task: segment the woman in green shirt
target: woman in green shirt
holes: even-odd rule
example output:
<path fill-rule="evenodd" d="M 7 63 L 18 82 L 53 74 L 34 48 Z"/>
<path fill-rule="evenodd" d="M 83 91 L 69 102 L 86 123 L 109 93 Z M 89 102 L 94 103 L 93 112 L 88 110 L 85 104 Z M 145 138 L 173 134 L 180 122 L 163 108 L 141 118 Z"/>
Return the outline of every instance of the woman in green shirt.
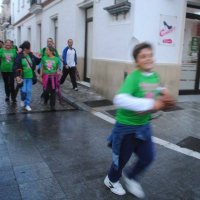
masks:
<path fill-rule="evenodd" d="M 22 88 L 21 89 L 21 107 L 23 107 L 26 109 L 24 110 L 30 111 L 32 110 L 30 106 L 32 95 L 32 88 L 34 71 L 37 65 L 40 63 L 41 59 L 36 57 L 30 50 L 31 46 L 29 41 L 25 41 L 20 47 L 22 50 L 22 52 L 18 54 L 17 58 L 16 59 L 14 68 L 15 70 L 15 76 L 17 80 L 19 80 L 22 72 L 23 84 Z"/>
<path fill-rule="evenodd" d="M 16 103 L 16 100 L 14 86 L 14 78 L 13 67 L 15 58 L 17 54 L 16 50 L 14 49 L 12 49 L 12 44 L 10 40 L 7 40 L 6 39 L 4 48 L 1 48 L 0 51 L 0 57 L 1 63 L 0 67 L 2 76 L 4 81 L 6 98 L 5 99 L 6 102 L 9 102 L 10 98 L 10 94 L 12 99 L 13 103 Z"/>
<path fill-rule="evenodd" d="M 59 58 L 55 56 L 55 48 L 51 46 L 50 46 L 46 48 L 46 56 L 43 56 L 42 59 L 42 67 L 40 72 L 40 76 L 42 80 L 42 82 L 44 93 L 44 103 L 47 104 L 49 99 L 50 99 L 50 105 L 52 110 L 56 109 L 55 108 L 56 96 L 56 90 L 58 86 L 58 76 L 57 72 L 59 65 Z"/>

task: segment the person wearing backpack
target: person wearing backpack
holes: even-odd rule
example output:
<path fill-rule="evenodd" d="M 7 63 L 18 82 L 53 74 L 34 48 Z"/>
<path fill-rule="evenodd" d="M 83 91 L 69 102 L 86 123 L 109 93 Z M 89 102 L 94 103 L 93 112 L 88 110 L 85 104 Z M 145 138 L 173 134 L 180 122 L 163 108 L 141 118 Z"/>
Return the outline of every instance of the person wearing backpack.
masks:
<path fill-rule="evenodd" d="M 21 53 L 17 55 L 14 65 L 14 69 L 15 75 L 17 82 L 21 79 L 21 71 L 22 73 L 23 85 L 21 88 L 21 107 L 23 107 L 26 109 L 24 110 L 30 111 L 32 110 L 30 106 L 32 93 L 32 87 L 33 83 L 34 71 L 37 65 L 40 63 L 41 59 L 35 56 L 34 55 L 30 50 L 31 46 L 29 41 L 25 41 L 20 47 L 22 49 Z"/>
<path fill-rule="evenodd" d="M 54 43 L 52 38 L 48 38 L 47 41 L 47 47 L 42 48 L 40 51 L 39 55 L 41 58 L 41 60 L 44 56 L 48 56 L 46 54 L 46 48 L 49 47 L 54 47 Z M 55 52 L 54 53 L 55 56 L 59 58 L 59 54 L 56 48 L 54 48 Z M 39 63 L 37 72 L 39 73 L 37 74 L 40 74 L 40 70 L 42 65 L 42 63 Z M 59 61 L 59 67 L 60 65 L 60 59 Z"/>
<path fill-rule="evenodd" d="M 11 40 L 7 40 L 6 39 L 4 48 L 1 48 L 0 51 L 0 59 L 1 61 L 0 68 L 4 83 L 5 87 L 5 92 L 6 96 L 5 101 L 8 102 L 10 101 L 10 94 L 13 103 L 16 103 L 15 91 L 14 86 L 14 76 L 13 69 L 14 61 L 16 57 L 17 53 L 15 49 L 12 49 L 12 47 Z"/>

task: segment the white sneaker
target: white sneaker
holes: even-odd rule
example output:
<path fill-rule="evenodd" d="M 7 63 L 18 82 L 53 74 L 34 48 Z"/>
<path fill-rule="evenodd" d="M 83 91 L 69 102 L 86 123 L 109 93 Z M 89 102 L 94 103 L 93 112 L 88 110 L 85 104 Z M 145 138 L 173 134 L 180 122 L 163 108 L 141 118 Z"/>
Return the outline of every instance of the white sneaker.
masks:
<path fill-rule="evenodd" d="M 24 107 L 25 106 L 24 101 L 21 101 L 20 104 L 21 107 Z"/>
<path fill-rule="evenodd" d="M 30 106 L 28 105 L 24 108 L 28 111 L 31 111 L 32 110 Z"/>
<path fill-rule="evenodd" d="M 119 181 L 114 183 L 109 180 L 108 176 L 106 176 L 105 180 L 104 178 L 104 183 L 111 191 L 112 192 L 115 194 L 120 195 L 125 195 L 126 193 L 126 192 L 123 188 L 121 184 L 120 185 Z"/>
<path fill-rule="evenodd" d="M 74 88 L 75 91 L 79 91 L 78 90 L 77 86 L 76 88 Z"/>
<path fill-rule="evenodd" d="M 123 178 L 126 185 L 126 189 L 132 194 L 138 198 L 142 199 L 143 198 L 145 197 L 145 194 L 141 186 L 138 182 L 133 179 L 131 179 L 127 178 L 123 173 Z"/>

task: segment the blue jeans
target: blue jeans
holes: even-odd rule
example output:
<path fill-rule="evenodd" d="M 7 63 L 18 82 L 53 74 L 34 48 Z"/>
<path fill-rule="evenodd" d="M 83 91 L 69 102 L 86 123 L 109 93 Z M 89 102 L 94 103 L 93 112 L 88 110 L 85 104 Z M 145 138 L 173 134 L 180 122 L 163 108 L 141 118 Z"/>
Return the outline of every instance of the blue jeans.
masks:
<path fill-rule="evenodd" d="M 32 91 L 32 78 L 28 78 L 26 79 L 27 78 L 23 79 L 23 85 L 21 89 L 21 100 L 24 101 L 24 105 L 26 106 L 30 106 Z"/>
<path fill-rule="evenodd" d="M 153 143 L 150 137 L 145 140 L 138 139 L 132 134 L 130 134 L 125 136 L 122 142 L 120 150 L 119 159 L 119 166 L 117 170 L 113 162 L 109 171 L 108 176 L 111 181 L 112 182 L 116 182 L 120 179 L 122 172 L 123 169 L 129 160 L 133 152 L 137 155 L 138 159 L 135 165 L 130 166 L 128 170 L 125 173 L 129 179 L 137 179 L 137 176 L 145 170 L 152 162 L 154 158 L 154 148 Z"/>

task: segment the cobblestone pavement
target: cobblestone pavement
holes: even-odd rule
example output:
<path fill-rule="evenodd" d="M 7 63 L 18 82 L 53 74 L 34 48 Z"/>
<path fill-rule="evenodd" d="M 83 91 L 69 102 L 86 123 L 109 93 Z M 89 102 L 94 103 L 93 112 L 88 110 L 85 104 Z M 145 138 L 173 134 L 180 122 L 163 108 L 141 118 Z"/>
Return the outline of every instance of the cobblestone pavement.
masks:
<path fill-rule="evenodd" d="M 25 113 L 26 111 L 20 107 L 20 92 L 18 93 L 17 100 L 17 104 L 13 104 L 12 102 L 9 103 L 5 102 L 5 95 L 3 81 L 1 77 L 0 78 L 0 89 L 1 87 L 0 94 L 0 114 L 10 114 L 21 113 Z M 42 87 L 40 83 L 39 82 L 33 86 L 32 98 L 31 107 L 32 108 L 32 112 L 41 112 L 50 111 L 50 107 L 49 105 L 45 105 L 40 97 L 40 96 L 42 92 Z M 73 107 L 66 102 L 64 101 L 59 102 L 57 97 L 55 110 L 59 111 L 64 110 L 70 110 L 75 108 Z"/>
<path fill-rule="evenodd" d="M 67 104 L 65 109 L 69 112 L 59 112 L 40 112 L 39 107 L 45 111 L 47 110 L 36 96 L 40 96 L 41 87 L 38 83 L 34 89 L 34 93 L 32 105 L 33 109 L 39 112 L 22 114 L 19 108 L 16 115 L 12 115 L 13 111 L 6 110 L 10 106 L 4 103 L 4 96 L 1 89 L 2 112 L 0 115 L 0 200 L 94 200 L 137 200 L 130 194 L 120 197 L 111 193 L 103 184 L 103 180 L 109 167 L 111 160 L 111 151 L 106 145 L 106 138 L 110 134 L 113 125 L 95 116 L 89 112 L 76 110 Z M 174 150 L 169 149 L 155 143 L 156 151 L 156 157 L 155 161 L 148 172 L 142 177 L 141 182 L 146 194 L 145 200 L 200 200 L 200 186 L 199 182 L 200 178 L 199 172 L 200 164 L 200 160 L 183 154 Z M 153 121 L 155 136 L 169 142 L 176 144 L 188 137 L 200 138 L 200 133 L 199 129 L 200 125 L 199 119 L 200 115 L 200 102 L 183 102 L 178 104 L 182 109 L 169 112 L 163 112 L 159 118 Z M 84 110 L 101 112 L 111 117 L 114 117 L 106 111 L 114 110 L 113 105 L 94 107 L 90 107 L 83 102 L 89 100 L 100 100 L 105 99 L 90 89 L 79 85 L 79 92 L 72 91 L 70 82 L 66 82 L 63 86 L 63 94 L 64 98 L 80 107 Z M 136 161 L 134 155 L 129 164 Z M 60 110 L 64 110 L 61 105 Z M 90 99 L 88 93 L 92 96 Z"/>

